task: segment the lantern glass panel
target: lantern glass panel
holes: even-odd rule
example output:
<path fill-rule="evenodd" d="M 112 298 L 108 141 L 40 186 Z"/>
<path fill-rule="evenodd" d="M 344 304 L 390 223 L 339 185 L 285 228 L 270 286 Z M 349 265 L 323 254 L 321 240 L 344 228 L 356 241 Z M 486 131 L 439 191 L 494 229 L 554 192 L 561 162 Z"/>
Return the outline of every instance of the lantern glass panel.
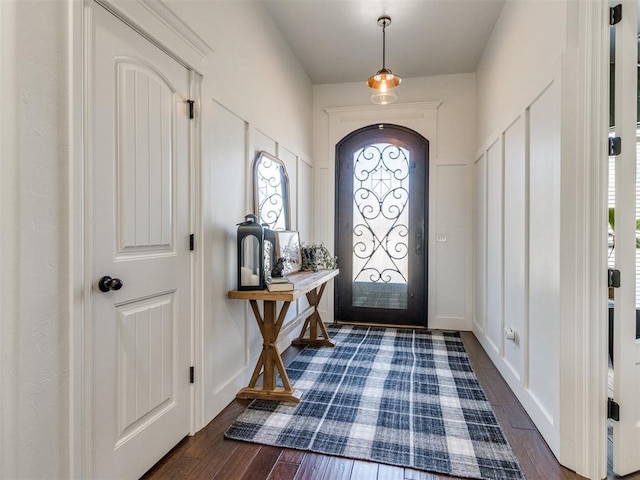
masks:
<path fill-rule="evenodd" d="M 250 286 L 260 286 L 260 256 L 263 254 L 260 250 L 260 242 L 258 238 L 252 235 L 242 238 L 241 253 L 241 285 L 245 287 Z"/>

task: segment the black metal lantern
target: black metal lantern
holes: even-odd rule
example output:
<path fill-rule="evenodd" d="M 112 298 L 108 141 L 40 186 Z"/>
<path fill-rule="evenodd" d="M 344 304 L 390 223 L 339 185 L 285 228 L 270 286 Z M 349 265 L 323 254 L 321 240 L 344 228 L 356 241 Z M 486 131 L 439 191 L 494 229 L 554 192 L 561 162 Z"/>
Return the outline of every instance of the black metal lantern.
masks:
<path fill-rule="evenodd" d="M 238 224 L 237 238 L 238 272 L 238 290 L 242 291 L 253 290 L 261 290 L 265 288 L 264 265 L 264 228 L 258 221 L 257 217 L 252 214 L 245 215 L 245 222 Z"/>

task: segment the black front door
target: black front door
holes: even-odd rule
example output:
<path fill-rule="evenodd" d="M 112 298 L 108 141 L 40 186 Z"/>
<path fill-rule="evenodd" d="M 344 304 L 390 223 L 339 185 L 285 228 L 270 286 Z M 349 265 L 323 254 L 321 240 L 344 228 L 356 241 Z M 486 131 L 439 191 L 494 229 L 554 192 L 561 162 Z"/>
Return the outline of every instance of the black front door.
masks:
<path fill-rule="evenodd" d="M 428 140 L 408 128 L 387 124 L 365 127 L 345 137 L 336 147 L 336 212 L 335 237 L 340 273 L 335 283 L 336 317 L 338 321 L 427 326 L 426 298 L 427 266 Z"/>

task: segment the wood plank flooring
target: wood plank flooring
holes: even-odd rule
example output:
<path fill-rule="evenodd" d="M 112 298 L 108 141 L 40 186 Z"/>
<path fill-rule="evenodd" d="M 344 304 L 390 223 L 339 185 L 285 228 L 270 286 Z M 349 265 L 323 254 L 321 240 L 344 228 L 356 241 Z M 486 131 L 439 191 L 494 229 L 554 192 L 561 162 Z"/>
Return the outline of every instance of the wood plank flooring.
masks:
<path fill-rule="evenodd" d="M 149 480 L 161 479 L 218 480 L 230 479 L 263 480 L 431 480 L 449 479 L 453 477 L 382 464 L 349 459 L 230 440 L 224 438 L 224 433 L 228 427 L 250 402 L 234 400 L 211 422 L 193 437 L 187 437 L 142 477 Z M 519 402 L 471 332 L 463 332 L 462 337 L 474 370 L 511 445 L 527 480 L 567 480 L 584 478 L 569 470 L 560 466 Z M 289 347 L 282 357 L 286 364 L 299 353 L 300 347 Z"/>

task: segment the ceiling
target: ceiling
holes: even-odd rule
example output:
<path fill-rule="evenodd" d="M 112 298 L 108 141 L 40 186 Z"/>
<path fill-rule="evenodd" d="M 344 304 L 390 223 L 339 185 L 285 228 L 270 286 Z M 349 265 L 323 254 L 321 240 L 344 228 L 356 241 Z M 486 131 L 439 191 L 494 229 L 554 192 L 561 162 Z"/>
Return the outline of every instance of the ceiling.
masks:
<path fill-rule="evenodd" d="M 489 39 L 505 0 L 263 0 L 267 9 L 293 51 L 305 69 L 313 84 L 323 84 L 364 81 L 382 67 L 382 29 L 377 24 L 378 17 L 384 13 L 392 18 L 392 24 L 386 27 L 386 67 L 403 78 L 474 72 Z"/>

